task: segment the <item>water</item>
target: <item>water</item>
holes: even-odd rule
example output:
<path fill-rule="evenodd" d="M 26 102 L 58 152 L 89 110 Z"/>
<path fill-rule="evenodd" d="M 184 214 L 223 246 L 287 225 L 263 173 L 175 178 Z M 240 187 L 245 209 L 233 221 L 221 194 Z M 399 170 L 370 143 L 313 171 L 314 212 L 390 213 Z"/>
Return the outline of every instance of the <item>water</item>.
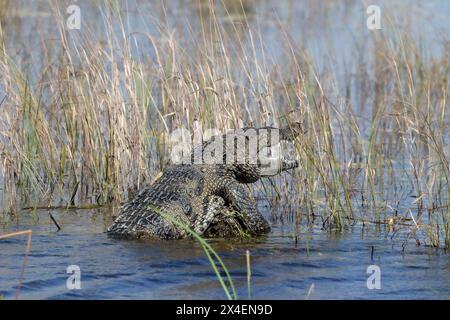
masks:
<path fill-rule="evenodd" d="M 267 61 L 279 64 L 284 62 L 286 49 L 284 33 L 288 33 L 295 45 L 308 51 L 319 73 L 332 71 L 339 80 L 343 80 L 346 73 L 358 73 L 355 62 L 359 59 L 370 62 L 373 48 L 371 42 L 378 31 L 370 31 L 366 25 L 367 16 L 366 9 L 370 2 L 354 0 L 346 1 L 333 0 L 320 2 L 308 0 L 264 1 L 243 1 L 245 11 L 242 10 L 239 0 L 219 1 L 216 7 L 217 18 L 221 21 L 230 39 L 242 42 L 245 51 L 253 50 L 251 40 L 256 47 L 255 54 L 258 59 L 264 54 Z M 201 23 L 208 23 L 210 16 L 207 0 L 180 1 L 176 0 L 163 2 L 156 1 L 130 0 L 119 2 L 119 11 L 124 21 L 124 32 L 131 37 L 133 57 L 138 60 L 148 55 L 154 56 L 154 49 L 142 32 L 158 38 L 161 26 L 165 33 L 173 32 L 174 39 L 189 50 L 189 46 L 197 46 L 196 41 L 202 29 Z M 71 1 L 59 1 L 60 16 L 56 17 L 48 1 L 44 0 L 31 1 L 27 0 L 20 0 L 18 6 L 8 5 L 15 8 L 0 12 L 2 26 L 5 30 L 5 45 L 11 58 L 31 70 L 30 76 L 33 81 L 33 72 L 46 67 L 42 62 L 42 56 L 49 53 L 41 50 L 42 40 L 48 45 L 54 45 L 58 34 L 56 23 L 65 23 L 68 16 L 65 12 Z M 450 15 L 450 2 L 438 0 L 423 1 L 404 0 L 390 1 L 377 1 L 382 11 L 382 30 L 401 33 L 410 29 L 430 55 L 438 55 L 447 50 L 449 36 L 448 19 Z M 77 2 L 81 13 L 81 29 L 68 32 L 69 45 L 86 37 L 101 44 L 109 39 L 105 24 L 105 11 L 91 1 L 84 0 Z M 249 30 L 252 30 L 254 39 L 250 38 L 242 25 L 243 18 L 247 19 Z M 345 83 L 339 82 L 340 89 L 345 91 Z M 115 32 L 120 39 L 121 31 L 119 27 Z M 219 3 L 226 3 L 224 9 Z"/>
<path fill-rule="evenodd" d="M 292 224 L 275 222 L 271 233 L 264 237 L 245 241 L 215 240 L 211 242 L 231 272 L 239 298 L 247 298 L 246 249 L 251 253 L 251 297 L 257 299 L 305 299 L 308 295 L 312 299 L 450 299 L 450 258 L 447 252 L 422 246 L 416 246 L 414 240 L 409 241 L 405 253 L 402 245 L 409 228 L 405 228 L 392 239 L 392 230 L 358 225 L 340 234 L 323 230 L 317 225 L 303 230 L 297 244 L 291 236 Z M 31 250 L 21 289 L 21 298 L 36 299 L 209 299 L 226 297 L 209 262 L 200 246 L 193 240 L 136 242 L 109 239 L 104 232 L 111 221 L 110 210 L 51 211 L 63 229 L 57 232 L 46 211 L 20 213 L 18 222 L 0 226 L 0 234 L 20 230 L 33 229 Z M 371 32 L 366 28 L 365 7 L 363 1 L 246 1 L 246 14 L 251 30 L 260 30 L 264 41 L 255 45 L 264 47 L 267 60 L 276 65 L 283 65 L 284 39 L 280 37 L 278 19 L 291 35 L 295 43 L 307 49 L 319 71 L 332 71 L 337 79 L 339 90 L 345 92 L 347 71 L 352 74 L 352 94 L 362 94 L 357 85 L 355 52 L 362 53 L 364 62 L 370 63 Z M 20 10 L 13 15 L 0 16 L 5 33 L 6 47 L 13 60 L 24 67 L 30 64 L 31 78 L 43 67 L 39 43 L 43 41 L 52 42 L 57 32 L 47 1 L 20 1 Z M 448 47 L 450 2 L 438 0 L 425 2 L 412 1 L 378 1 L 383 9 L 395 17 L 395 25 L 400 32 L 409 28 L 416 31 L 429 55 L 439 55 Z M 141 31 L 157 34 L 156 27 L 163 19 L 169 30 L 176 30 L 174 36 L 187 43 L 199 27 L 199 10 L 206 14 L 203 1 L 168 1 L 164 10 L 158 1 L 151 2 L 134 0 L 129 2 L 126 23 L 127 32 Z M 14 298 L 25 250 L 25 236 L 0 241 L 0 293 L 8 299 Z M 105 41 L 104 25 L 91 1 L 78 1 L 82 11 L 83 23 L 95 32 L 88 35 L 99 42 Z M 67 290 L 66 283 L 68 277 L 66 270 L 69 265 L 78 265 L 81 270 L 81 290 Z M 381 290 L 367 289 L 367 268 L 371 265 L 378 265 L 381 271 Z M 140 57 L 144 52 L 151 56 L 153 50 L 146 39 L 136 36 L 133 56 Z M 234 20 L 242 19 L 242 12 L 228 7 Z M 69 37 L 84 37 L 83 30 L 70 32 Z M 228 15 L 218 12 L 219 18 L 227 24 Z M 241 35 L 245 46 L 249 46 L 249 38 Z M 5 94 L 4 89 L 0 84 L 0 101 Z M 393 27 L 383 19 L 383 28 Z M 187 31 L 187 24 L 195 31 Z M 147 19 L 151 13 L 156 19 Z M 0 183 L 3 178 L 0 170 Z"/>
<path fill-rule="evenodd" d="M 312 285 L 309 299 L 450 299 L 450 259 L 446 253 L 409 242 L 406 252 L 401 251 L 403 240 L 397 237 L 391 240 L 388 231 L 376 231 L 372 228 L 356 226 L 343 234 L 330 233 L 317 227 L 304 231 L 296 245 L 288 229 L 280 224 L 276 224 L 269 235 L 252 240 L 238 241 L 215 240 L 211 242 L 230 271 L 240 299 L 248 298 L 246 259 L 246 249 L 251 253 L 251 297 L 257 299 L 305 299 Z M 57 232 L 46 211 L 38 211 L 34 219 L 29 215 L 22 215 L 19 225 L 0 232 L 29 229 L 33 230 L 32 244 L 20 296 L 24 299 L 222 299 L 226 297 L 201 247 L 194 240 L 164 241 L 121 241 L 108 238 L 104 232 L 111 221 L 109 210 L 52 211 L 54 216 L 62 226 L 62 230 Z M 12 238 L 1 242 L 0 269 L 0 292 L 7 298 L 13 299 L 25 250 L 25 238 Z M 79 265 L 81 272 L 81 290 L 67 290 L 66 283 L 68 276 L 66 270 L 69 265 Z M 381 289 L 368 290 L 367 285 L 367 268 L 371 265 L 378 265 L 381 271 Z"/>

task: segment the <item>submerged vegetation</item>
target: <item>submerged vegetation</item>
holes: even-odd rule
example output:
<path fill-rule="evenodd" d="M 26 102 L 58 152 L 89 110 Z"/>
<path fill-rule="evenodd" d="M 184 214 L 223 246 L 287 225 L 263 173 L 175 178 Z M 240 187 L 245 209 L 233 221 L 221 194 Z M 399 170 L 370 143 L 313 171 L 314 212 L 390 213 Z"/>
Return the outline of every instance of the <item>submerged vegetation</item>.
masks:
<path fill-rule="evenodd" d="M 6 17 L 18 15 L 19 7 L 13 1 L 0 1 L 0 95 L 0 148 L 3 220 L 16 215 L 21 208 L 33 206 L 61 206 L 120 203 L 142 186 L 155 178 L 168 163 L 170 151 L 169 133 L 183 126 L 193 131 L 196 124 L 221 130 L 248 125 L 280 124 L 291 121 L 302 121 L 309 131 L 297 145 L 301 168 L 293 174 L 261 182 L 254 191 L 265 195 L 272 208 L 273 219 L 292 220 L 295 226 L 303 222 L 319 222 L 326 229 L 342 229 L 357 222 L 382 224 L 396 232 L 400 228 L 410 228 L 409 236 L 433 247 L 450 247 L 449 88 L 450 61 L 449 38 L 441 39 L 435 53 L 409 28 L 397 29 L 392 21 L 384 29 L 371 32 L 365 29 L 365 20 L 361 24 L 361 33 L 367 33 L 365 42 L 349 49 L 352 65 L 341 65 L 330 58 L 322 64 L 315 62 L 313 51 L 292 34 L 287 23 L 273 16 L 276 44 L 266 39 L 259 22 L 255 24 L 250 2 L 244 1 L 194 1 L 195 21 L 182 28 L 167 17 L 165 5 L 159 4 L 158 18 L 146 11 L 141 28 L 130 28 L 130 12 L 124 1 L 96 2 L 96 19 L 84 18 L 81 30 L 69 30 L 66 24 L 66 5 L 59 1 L 46 2 L 52 29 L 49 37 L 34 30 L 30 42 L 11 45 L 14 41 L 6 30 L 13 30 Z M 326 53 L 329 58 L 339 54 L 331 44 Z M 334 1 L 321 5 L 321 10 L 333 10 Z"/>

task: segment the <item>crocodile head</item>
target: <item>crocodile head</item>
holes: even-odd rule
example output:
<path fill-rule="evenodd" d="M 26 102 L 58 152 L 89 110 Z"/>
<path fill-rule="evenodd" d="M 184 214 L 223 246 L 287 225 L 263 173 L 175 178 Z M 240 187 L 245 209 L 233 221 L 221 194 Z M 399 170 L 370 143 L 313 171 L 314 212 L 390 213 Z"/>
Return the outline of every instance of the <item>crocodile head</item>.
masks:
<path fill-rule="evenodd" d="M 294 144 L 294 141 L 305 132 L 300 123 L 293 123 L 281 129 L 269 126 L 261 127 L 247 127 L 240 129 L 230 131 L 224 134 L 212 136 L 212 137 L 200 144 L 195 145 L 189 152 L 186 157 L 183 157 L 181 163 L 192 165 L 216 165 L 222 168 L 233 171 L 240 182 L 256 182 L 260 177 L 276 175 L 283 171 L 298 167 L 297 154 Z"/>
<path fill-rule="evenodd" d="M 298 167 L 298 156 L 295 144 L 295 140 L 303 134 L 305 133 L 300 123 L 295 123 L 278 130 L 278 136 L 273 143 L 271 141 L 267 146 L 263 146 L 258 152 L 260 171 L 260 176 L 272 176 L 284 171 Z"/>
<path fill-rule="evenodd" d="M 305 132 L 300 123 L 295 123 L 281 129 L 272 127 L 252 128 L 243 128 L 238 137 L 245 136 L 245 143 L 240 145 L 227 144 L 227 154 L 235 154 L 236 156 L 233 168 L 237 178 L 242 182 L 256 182 L 260 177 L 274 176 L 284 171 L 298 167 L 298 157 L 295 145 L 295 140 Z"/>

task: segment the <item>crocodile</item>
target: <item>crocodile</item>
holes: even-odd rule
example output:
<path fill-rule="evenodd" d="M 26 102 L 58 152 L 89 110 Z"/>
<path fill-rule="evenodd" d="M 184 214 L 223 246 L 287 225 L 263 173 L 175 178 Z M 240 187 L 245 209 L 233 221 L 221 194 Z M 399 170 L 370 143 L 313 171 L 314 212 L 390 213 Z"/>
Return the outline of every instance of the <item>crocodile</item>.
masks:
<path fill-rule="evenodd" d="M 273 152 L 273 147 L 279 147 L 283 141 L 292 141 L 303 132 L 299 122 L 281 129 L 272 127 L 244 128 L 237 133 L 227 133 L 220 136 L 216 136 L 197 146 L 183 159 L 182 163 L 177 163 L 167 166 L 156 181 L 140 190 L 135 197 L 123 205 L 117 218 L 107 230 L 107 234 L 112 237 L 130 239 L 180 239 L 192 236 L 192 231 L 201 236 L 212 237 L 236 235 L 232 228 L 231 220 L 240 225 L 238 229 L 252 235 L 264 234 L 271 230 L 263 215 L 256 210 L 256 202 L 250 184 L 256 182 L 262 177 L 275 175 L 298 166 L 298 161 L 293 157 L 289 158 L 283 153 L 278 157 L 269 158 L 269 162 L 261 161 L 261 153 Z M 197 151 L 214 150 L 215 161 L 195 163 L 194 157 Z M 249 148 L 254 145 L 258 156 L 256 161 L 249 156 Z M 237 137 L 244 137 L 245 147 L 234 140 Z M 222 147 L 222 153 L 217 152 L 218 145 Z M 257 143 L 254 143 L 253 137 L 258 137 Z M 238 219 L 229 220 L 232 215 Z M 277 133 L 275 141 L 273 138 L 275 131 Z M 267 171 L 268 164 L 273 164 Z M 231 155 L 234 161 L 229 161 Z"/>

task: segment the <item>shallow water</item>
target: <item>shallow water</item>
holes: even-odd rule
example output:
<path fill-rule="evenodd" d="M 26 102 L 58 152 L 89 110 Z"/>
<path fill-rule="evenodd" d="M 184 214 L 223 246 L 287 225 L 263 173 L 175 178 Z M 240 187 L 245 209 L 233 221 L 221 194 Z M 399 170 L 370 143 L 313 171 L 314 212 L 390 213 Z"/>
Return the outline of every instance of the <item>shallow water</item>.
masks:
<path fill-rule="evenodd" d="M 248 297 L 246 260 L 246 249 L 251 253 L 251 299 L 305 299 L 311 287 L 310 299 L 450 299 L 450 260 L 447 253 L 409 243 L 406 252 L 402 251 L 402 239 L 396 237 L 392 241 L 387 231 L 356 227 L 343 234 L 334 234 L 315 227 L 304 231 L 297 243 L 281 225 L 274 225 L 273 231 L 267 236 L 252 240 L 236 241 L 215 240 L 211 242 L 230 271 L 239 298 L 244 299 Z M 56 211 L 51 212 L 62 226 L 62 230 L 57 232 L 46 211 L 39 211 L 33 219 L 31 214 L 23 214 L 19 226 L 7 230 L 33 229 L 31 250 L 19 298 L 35 299 L 226 299 L 225 295 L 201 247 L 194 240 L 135 242 L 109 239 L 104 232 L 110 222 L 108 210 L 72 210 L 64 213 Z M 0 292 L 8 299 L 14 297 L 25 250 L 25 237 L 0 241 Z M 68 290 L 65 284 L 69 276 L 65 269 L 70 265 L 79 265 L 81 272 L 81 290 Z M 367 289 L 368 265 L 378 265 L 381 271 L 381 289 Z"/>

